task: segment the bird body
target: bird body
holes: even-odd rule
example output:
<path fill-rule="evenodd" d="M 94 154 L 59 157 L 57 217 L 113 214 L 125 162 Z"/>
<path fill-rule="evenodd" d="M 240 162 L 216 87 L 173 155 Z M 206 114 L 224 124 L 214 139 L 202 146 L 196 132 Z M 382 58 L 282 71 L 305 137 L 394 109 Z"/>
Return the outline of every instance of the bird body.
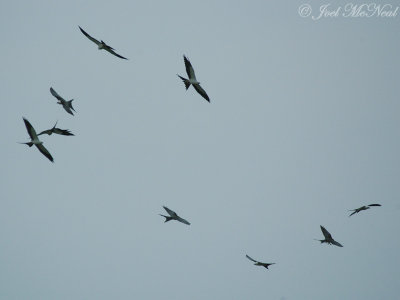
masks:
<path fill-rule="evenodd" d="M 98 50 L 100 50 L 105 49 L 107 45 L 106 44 L 106 43 L 101 40 L 101 41 L 98 45 Z"/>
<path fill-rule="evenodd" d="M 377 206 L 381 206 L 381 204 L 371 204 L 369 205 L 360 207 L 356 209 L 350 210 L 348 210 L 353 212 L 349 215 L 349 217 L 364 210 L 370 209 L 372 207 Z"/>
<path fill-rule="evenodd" d="M 63 106 L 63 107 L 69 114 L 74 115 L 72 111 L 76 112 L 75 111 L 72 105 L 72 101 L 75 99 L 72 99 L 68 101 L 63 98 L 51 87 L 50 90 L 51 94 L 57 99 L 58 99 L 58 101 L 57 103 Z"/>
<path fill-rule="evenodd" d="M 317 240 L 320 241 L 322 243 L 332 244 L 335 245 L 339 247 L 344 247 L 341 244 L 334 240 L 330 233 L 321 225 L 320 226 L 321 230 L 325 238 L 326 239 L 321 240 Z"/>
<path fill-rule="evenodd" d="M 99 41 L 91 36 L 79 26 L 80 31 L 90 40 L 95 43 L 98 47 L 99 50 L 105 50 L 114 55 L 122 59 L 126 59 L 126 60 L 128 59 L 116 53 L 112 47 L 106 44 L 103 40 Z"/>
<path fill-rule="evenodd" d="M 246 257 L 250 260 L 254 262 L 254 265 L 259 266 L 265 267 L 267 270 L 269 266 L 274 264 L 276 263 L 266 263 L 260 262 L 256 260 L 255 260 L 246 254 Z"/>
<path fill-rule="evenodd" d="M 185 78 L 177 74 L 178 77 L 184 82 L 186 90 L 191 86 L 189 85 L 193 85 L 194 89 L 205 99 L 209 102 L 210 102 L 210 100 L 207 94 L 204 89 L 200 86 L 200 83 L 196 78 L 194 70 L 190 62 L 187 58 L 188 57 L 184 56 L 184 60 L 187 76 L 188 74 L 188 79 Z"/>
<path fill-rule="evenodd" d="M 25 126 L 31 139 L 31 141 L 30 142 L 22 143 L 27 145 L 31 148 L 34 144 L 36 146 L 38 150 L 52 162 L 54 162 L 54 160 L 50 153 L 49 152 L 44 146 L 42 141 L 39 140 L 38 135 L 37 135 L 35 130 L 33 127 L 27 119 L 23 118 L 23 120 L 25 124 Z"/>
<path fill-rule="evenodd" d="M 169 221 L 172 220 L 176 220 L 187 225 L 190 225 L 190 223 L 186 220 L 177 215 L 175 212 L 165 206 L 162 207 L 168 212 L 169 216 L 166 216 L 161 214 L 159 215 L 165 217 L 165 219 L 164 223 Z"/>
<path fill-rule="evenodd" d="M 56 128 L 57 122 L 56 123 L 53 127 L 53 128 L 40 132 L 38 135 L 39 136 L 43 134 L 45 134 L 52 135 L 53 133 L 56 134 L 68 136 L 75 136 L 69 130 L 65 129 Z"/>

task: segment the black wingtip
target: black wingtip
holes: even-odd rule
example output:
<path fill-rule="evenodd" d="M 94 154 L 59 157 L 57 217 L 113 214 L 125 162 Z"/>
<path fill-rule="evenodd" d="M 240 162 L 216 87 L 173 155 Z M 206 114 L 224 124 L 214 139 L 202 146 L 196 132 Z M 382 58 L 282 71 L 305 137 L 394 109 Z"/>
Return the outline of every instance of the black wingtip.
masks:
<path fill-rule="evenodd" d="M 32 126 L 28 120 L 24 117 L 23 116 L 23 120 L 27 130 L 29 131 L 30 128 L 32 128 Z"/>

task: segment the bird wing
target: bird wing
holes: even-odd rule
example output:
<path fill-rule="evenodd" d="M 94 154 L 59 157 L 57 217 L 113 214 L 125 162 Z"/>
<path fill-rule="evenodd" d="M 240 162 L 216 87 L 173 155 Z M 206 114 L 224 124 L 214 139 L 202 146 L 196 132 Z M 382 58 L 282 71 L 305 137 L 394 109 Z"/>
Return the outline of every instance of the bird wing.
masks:
<path fill-rule="evenodd" d="M 68 104 L 67 102 L 64 106 L 63 104 L 63 107 L 69 114 L 74 115 L 71 109 L 73 107 L 69 105 Z"/>
<path fill-rule="evenodd" d="M 260 263 L 259 262 L 255 260 L 246 254 L 246 257 L 250 260 L 256 263 Z"/>
<path fill-rule="evenodd" d="M 332 240 L 332 244 L 335 245 L 339 247 L 343 247 L 341 244 L 334 240 Z"/>
<path fill-rule="evenodd" d="M 48 130 L 43 131 L 36 135 L 39 136 L 43 134 L 47 134 L 50 135 L 52 133 L 52 129 L 48 129 Z"/>
<path fill-rule="evenodd" d="M 128 60 L 127 59 L 129 58 L 126 58 L 118 54 L 114 51 L 112 50 L 114 49 L 108 46 L 104 48 L 105 50 L 114 55 L 120 58 Z"/>
<path fill-rule="evenodd" d="M 37 139 L 37 135 L 35 130 L 28 120 L 24 118 L 23 118 L 26 128 L 31 139 L 32 140 Z"/>
<path fill-rule="evenodd" d="M 322 232 L 326 240 L 332 239 L 332 237 L 330 233 L 322 226 L 320 225 Z"/>
<path fill-rule="evenodd" d="M 383 206 L 380 204 L 369 204 L 371 205 L 367 205 L 371 207 L 372 206 Z"/>
<path fill-rule="evenodd" d="M 189 78 L 189 79 L 193 79 L 196 80 L 196 78 L 194 70 L 190 62 L 187 58 L 188 57 L 184 56 L 184 61 L 187 74 Z"/>
<path fill-rule="evenodd" d="M 163 206 L 163 207 L 171 217 L 175 217 L 173 218 L 177 217 L 177 214 L 176 213 L 165 206 Z"/>
<path fill-rule="evenodd" d="M 205 99 L 209 102 L 210 102 L 210 100 L 207 94 L 204 89 L 199 85 L 201 84 L 194 84 L 193 86 L 198 93 Z"/>
<path fill-rule="evenodd" d="M 186 220 L 178 216 L 177 216 L 176 220 L 185 224 L 190 225 L 190 223 Z"/>
<path fill-rule="evenodd" d="M 276 263 L 259 263 L 259 264 L 267 269 L 268 269 L 269 266 L 274 264 Z"/>
<path fill-rule="evenodd" d="M 69 130 L 65 129 L 55 128 L 53 129 L 53 133 L 61 135 L 70 136 L 74 136 L 74 134 L 72 134 Z"/>
<path fill-rule="evenodd" d="M 80 30 L 86 37 L 97 45 L 101 44 L 100 43 L 99 41 L 91 36 L 86 32 L 79 26 L 78 26 Z"/>
<path fill-rule="evenodd" d="M 43 145 L 44 144 L 36 144 L 36 146 L 41 153 L 45 156 L 52 162 L 54 162 L 54 160 L 50 153 L 49 152 Z"/>
<path fill-rule="evenodd" d="M 51 86 L 50 90 L 51 94 L 59 100 L 61 101 L 65 101 Z"/>
<path fill-rule="evenodd" d="M 355 208 L 354 210 L 350 210 L 353 211 L 349 216 L 349 217 L 357 213 L 358 212 Z"/>

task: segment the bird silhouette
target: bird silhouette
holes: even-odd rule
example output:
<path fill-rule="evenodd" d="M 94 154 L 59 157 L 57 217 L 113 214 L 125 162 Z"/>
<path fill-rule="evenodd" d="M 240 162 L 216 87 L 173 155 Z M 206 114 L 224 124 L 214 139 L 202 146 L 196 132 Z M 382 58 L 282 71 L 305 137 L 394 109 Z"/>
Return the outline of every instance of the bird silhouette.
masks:
<path fill-rule="evenodd" d="M 254 262 L 254 265 L 259 266 L 265 267 L 267 270 L 269 266 L 274 264 L 276 263 L 266 263 L 260 262 L 256 260 L 255 260 L 246 254 L 246 257 L 250 260 Z"/>
<path fill-rule="evenodd" d="M 69 130 L 65 129 L 56 128 L 57 122 L 56 123 L 53 127 L 53 128 L 43 131 L 37 135 L 39 136 L 43 134 L 47 134 L 50 135 L 54 133 L 55 134 L 63 135 L 68 136 L 75 136 Z"/>
<path fill-rule="evenodd" d="M 337 246 L 339 247 L 343 247 L 342 245 L 333 239 L 331 235 L 324 227 L 320 225 L 321 229 L 322 232 L 325 238 L 326 239 L 321 240 L 317 240 L 320 241 L 322 243 L 332 244 Z"/>
<path fill-rule="evenodd" d="M 193 85 L 194 89 L 205 99 L 209 102 L 210 102 L 210 100 L 207 94 L 204 89 L 200 86 L 200 82 L 197 81 L 194 70 L 190 62 L 187 58 L 188 57 L 184 56 L 184 60 L 187 76 L 188 74 L 189 79 L 187 79 L 177 74 L 177 75 L 184 83 L 187 91 L 187 89 L 191 86 L 189 85 Z"/>
<path fill-rule="evenodd" d="M 163 222 L 167 222 L 171 220 L 176 220 L 180 222 L 185 224 L 190 225 L 190 223 L 186 220 L 180 217 L 173 211 L 165 206 L 162 207 L 168 212 L 169 216 L 167 216 L 160 214 L 158 215 L 165 217 L 165 221 Z"/>
<path fill-rule="evenodd" d="M 128 59 L 116 53 L 112 47 L 108 45 L 103 41 L 99 41 L 91 36 L 86 32 L 79 26 L 78 26 L 80 30 L 86 37 L 97 45 L 99 50 L 101 50 L 103 49 L 116 56 L 122 59 L 123 59 L 127 60 Z"/>
<path fill-rule="evenodd" d="M 54 162 L 54 160 L 50 153 L 44 146 L 42 141 L 40 141 L 37 135 L 35 130 L 31 124 L 27 119 L 23 118 L 24 123 L 29 135 L 31 140 L 30 142 L 22 143 L 20 144 L 25 144 L 31 147 L 34 145 L 35 145 L 40 152 L 52 162 Z"/>
<path fill-rule="evenodd" d="M 72 99 L 68 101 L 64 99 L 51 87 L 50 90 L 51 94 L 56 98 L 58 99 L 58 101 L 57 103 L 63 106 L 63 107 L 69 114 L 74 115 L 72 111 L 76 112 L 75 111 L 72 105 L 72 101 L 75 99 Z"/>
<path fill-rule="evenodd" d="M 374 207 L 381 206 L 381 204 L 371 204 L 369 205 L 360 207 L 356 209 L 350 210 L 348 211 L 353 211 L 349 216 L 349 217 L 364 210 L 370 209 L 370 207 Z"/>

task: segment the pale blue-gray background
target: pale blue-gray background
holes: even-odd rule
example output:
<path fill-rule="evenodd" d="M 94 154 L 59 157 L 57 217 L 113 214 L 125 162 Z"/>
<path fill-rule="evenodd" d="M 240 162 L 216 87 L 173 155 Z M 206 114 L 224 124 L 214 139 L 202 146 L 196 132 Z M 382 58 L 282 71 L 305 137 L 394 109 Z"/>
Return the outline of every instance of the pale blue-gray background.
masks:
<path fill-rule="evenodd" d="M 1 65 L 0 80 L 1 117 L 0 262 L 0 299 L 222 299 L 227 300 L 256 299 L 397 299 L 400 291 L 399 231 L 400 226 L 399 59 L 399 16 L 392 18 L 301 18 L 297 11 L 303 1 L 3 1 L 0 6 Z M 26 117 L 38 131 L 51 128 L 58 119 L 58 127 L 72 130 L 76 137 L 43 136 L 43 141 L 56 160 L 53 165 L 33 147 L 17 144 L 29 140 L 21 116 Z M 191 60 L 199 80 L 211 99 L 210 105 L 191 88 L 187 92 L 176 74 L 185 75 L 183 53 Z M 103 40 L 129 59 L 125 61 L 97 49 L 79 30 L 78 24 L 94 37 Z M 191 227 L 175 222 L 163 224 L 162 205 L 166 205 L 191 222 Z M 67 99 L 74 98 L 75 116 L 68 115 L 49 92 L 50 86 Z M 312 239 L 323 238 L 319 226 L 323 224 L 344 247 L 322 245 Z M 348 210 L 370 203 L 381 203 L 383 207 L 371 209 L 349 218 Z M 278 263 L 268 270 L 254 266 L 245 257 L 246 253 L 261 261 Z M 315 11 L 325 2 L 309 1 Z M 337 0 L 335 7 L 348 3 Z"/>

